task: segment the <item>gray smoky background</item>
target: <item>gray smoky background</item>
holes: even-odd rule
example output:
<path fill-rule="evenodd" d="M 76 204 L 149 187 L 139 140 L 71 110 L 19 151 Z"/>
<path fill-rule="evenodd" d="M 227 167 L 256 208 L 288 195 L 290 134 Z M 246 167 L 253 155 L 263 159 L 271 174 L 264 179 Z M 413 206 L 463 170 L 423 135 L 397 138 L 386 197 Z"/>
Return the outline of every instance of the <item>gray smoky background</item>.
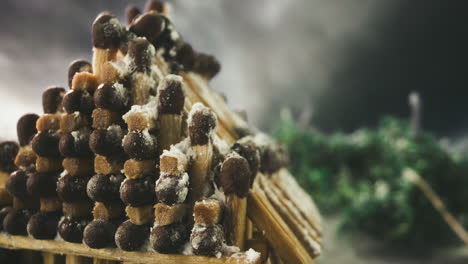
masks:
<path fill-rule="evenodd" d="M 345 0 L 173 0 L 172 5 L 173 21 L 179 32 L 198 50 L 214 54 L 222 62 L 222 71 L 211 83 L 212 88 L 225 94 L 232 109 L 246 109 L 251 124 L 267 130 L 276 122 L 281 108 L 289 108 L 295 117 L 307 123 L 310 118 L 313 125 L 327 131 L 350 131 L 358 127 L 375 125 L 382 115 L 408 116 L 407 97 L 412 90 L 421 93 L 424 106 L 424 127 L 442 135 L 455 135 L 467 128 L 468 99 L 467 78 L 468 46 L 466 20 L 467 1 Z M 44 89 L 53 85 L 66 86 L 67 65 L 73 60 L 79 58 L 91 59 L 91 23 L 100 11 L 109 11 L 124 20 L 124 8 L 131 3 L 143 7 L 145 1 L 89 0 L 2 0 L 0 11 L 0 133 L 3 138 L 14 139 L 16 122 L 23 113 L 30 112 L 42 113 L 41 94 Z"/>

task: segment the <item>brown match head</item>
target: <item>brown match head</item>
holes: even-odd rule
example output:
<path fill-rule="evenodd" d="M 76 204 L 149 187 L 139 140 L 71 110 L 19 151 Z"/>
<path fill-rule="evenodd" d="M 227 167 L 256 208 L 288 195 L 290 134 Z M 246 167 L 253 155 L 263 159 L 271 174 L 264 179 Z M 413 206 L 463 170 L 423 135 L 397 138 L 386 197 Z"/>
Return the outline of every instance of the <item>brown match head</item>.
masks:
<path fill-rule="evenodd" d="M 149 160 L 156 159 L 158 155 L 157 152 L 157 141 L 156 137 L 150 134 L 147 129 L 142 131 L 132 131 L 127 134 L 124 138 L 122 143 L 125 153 L 131 158 L 138 160 Z"/>
<path fill-rule="evenodd" d="M 21 199 L 21 198 L 25 199 L 29 197 L 29 195 L 26 188 L 26 183 L 31 173 L 23 170 L 17 170 L 12 173 L 8 179 L 6 185 L 6 189 L 10 195 Z"/>
<path fill-rule="evenodd" d="M 175 75 L 167 75 L 161 82 L 158 89 L 159 97 L 159 114 L 175 114 L 180 115 L 182 111 L 184 106 L 185 96 L 182 86 L 182 77 Z"/>
<path fill-rule="evenodd" d="M 3 223 L 3 227 L 6 232 L 12 235 L 27 235 L 27 229 L 26 231 L 27 224 L 30 218 L 34 213 L 35 210 L 25 209 L 21 209 L 13 208 L 7 215 L 4 219 Z"/>
<path fill-rule="evenodd" d="M 204 145 L 208 144 L 213 134 L 216 127 L 217 121 L 216 116 L 212 110 L 206 107 L 202 103 L 197 103 L 193 105 L 191 110 L 189 114 L 188 123 L 189 136 L 191 141 L 191 145 Z"/>
<path fill-rule="evenodd" d="M 207 227 L 200 225 L 195 225 L 192 231 L 190 239 L 190 243 L 192 248 L 195 255 L 209 256 L 213 256 L 213 257 L 217 255 L 221 252 L 224 240 L 224 231 L 221 225 L 216 225 Z"/>
<path fill-rule="evenodd" d="M 152 58 L 155 53 L 154 47 L 152 45 L 147 39 L 143 38 L 136 38 L 133 40 L 131 40 L 128 46 L 128 55 L 132 58 L 132 62 L 133 66 L 137 72 L 149 72 L 152 62 Z"/>
<path fill-rule="evenodd" d="M 150 233 L 150 225 L 137 225 L 133 224 L 129 219 L 121 224 L 118 228 L 115 233 L 115 242 L 117 246 L 121 249 L 125 251 L 137 251 L 141 249 L 146 241 L 149 237 Z"/>
<path fill-rule="evenodd" d="M 135 6 L 128 6 L 125 11 L 127 20 L 127 23 L 130 24 L 139 16 L 141 15 L 141 11 Z"/>
<path fill-rule="evenodd" d="M 90 198 L 94 201 L 109 204 L 116 201 L 119 201 L 120 197 L 119 190 L 122 182 L 124 181 L 125 177 L 123 174 L 118 173 L 116 174 L 107 175 L 99 174 L 94 175 L 88 182 L 86 189 L 89 198 Z"/>
<path fill-rule="evenodd" d="M 152 43 L 158 38 L 163 31 L 165 27 L 165 22 L 164 18 L 160 15 L 154 12 L 150 12 L 140 16 L 134 20 L 130 26 L 129 30 L 134 33 L 138 36 L 142 37 L 146 37 L 147 40 Z"/>
<path fill-rule="evenodd" d="M 79 72 L 87 72 L 92 73 L 92 67 L 91 63 L 85 60 L 79 59 L 80 60 L 76 60 L 71 63 L 68 68 L 68 80 L 69 88 L 71 88 L 72 84 L 72 80 L 75 74 Z"/>
<path fill-rule="evenodd" d="M 246 137 L 247 140 L 240 140 L 234 144 L 231 148 L 232 150 L 236 151 L 239 155 L 243 157 L 248 161 L 251 173 L 252 173 L 250 179 L 250 186 L 252 186 L 255 178 L 259 170 L 260 166 L 260 152 L 258 147 L 250 140 L 249 141 Z"/>
<path fill-rule="evenodd" d="M 145 10 L 148 12 L 153 11 L 155 11 L 159 13 L 162 13 L 164 9 L 164 3 L 162 1 L 158 0 L 148 0 L 146 4 Z"/>
<path fill-rule="evenodd" d="M 58 226 L 58 232 L 61 238 L 68 242 L 77 243 L 82 243 L 83 238 L 83 234 L 85 227 L 89 224 L 90 220 L 88 219 L 72 219 L 68 217 L 64 217 L 60 222 Z"/>
<path fill-rule="evenodd" d="M 12 141 L 6 141 L 0 143 L 0 170 L 3 171 L 8 172 L 12 172 L 16 167 L 14 163 L 15 158 L 19 150 L 19 147 L 17 143 Z"/>
<path fill-rule="evenodd" d="M 30 142 L 34 136 L 37 132 L 36 126 L 36 122 L 39 118 L 39 116 L 35 114 L 26 114 L 21 117 L 18 121 L 17 126 L 17 133 L 18 139 L 20 146 L 24 146 L 30 143 Z"/>
<path fill-rule="evenodd" d="M 220 178 L 220 182 L 226 195 L 230 195 L 235 194 L 240 197 L 246 197 L 248 193 L 250 185 L 250 181 L 251 173 L 249 164 L 247 160 L 236 153 L 233 154 L 224 161 L 221 167 Z"/>
<path fill-rule="evenodd" d="M 39 198 L 46 198 L 53 197 L 57 195 L 56 190 L 56 186 L 59 175 L 54 173 L 45 173 L 35 172 L 29 176 L 26 183 L 26 187 L 29 194 L 34 197 Z"/>
<path fill-rule="evenodd" d="M 196 61 L 193 70 L 201 75 L 205 76 L 206 78 L 211 79 L 218 74 L 221 69 L 221 66 L 219 62 L 214 56 L 206 54 L 200 53 L 196 56 Z"/>
<path fill-rule="evenodd" d="M 82 177 L 84 176 L 73 176 L 69 174 L 60 177 L 57 182 L 57 193 L 59 198 L 63 201 L 69 203 L 77 202 L 89 199 L 86 192 L 86 189 L 89 178 L 88 176 Z"/>
<path fill-rule="evenodd" d="M 124 36 L 125 31 L 124 29 L 116 17 L 108 13 L 100 13 L 93 23 L 92 28 L 92 36 L 93 46 L 97 48 L 104 49 L 115 49 L 119 48 L 121 40 Z"/>
<path fill-rule="evenodd" d="M 27 227 L 28 232 L 33 238 L 41 240 L 48 239 L 54 239 L 57 233 L 57 228 L 59 220 L 59 214 L 56 212 L 42 212 L 42 211 L 35 214 L 29 219 Z"/>
<path fill-rule="evenodd" d="M 95 219 L 86 226 L 83 232 L 83 242 L 91 248 L 98 249 L 109 247 L 113 246 L 114 242 L 114 235 L 117 227 L 114 223 L 104 220 L 99 219 Z"/>
<path fill-rule="evenodd" d="M 151 237 L 152 245 L 153 249 L 160 253 L 165 254 L 177 254 L 189 238 L 190 231 L 185 223 L 175 223 L 168 225 L 158 225 L 152 229 Z"/>
<path fill-rule="evenodd" d="M 150 177 L 143 177 L 145 178 L 131 179 L 127 179 L 121 184 L 120 189 L 120 197 L 123 202 L 127 205 L 135 207 L 139 207 L 154 204 L 156 198 L 155 191 L 155 185 L 154 180 Z"/>
<path fill-rule="evenodd" d="M 176 61 L 182 65 L 185 72 L 186 71 L 191 71 L 193 68 L 195 64 L 196 60 L 196 54 L 192 47 L 189 43 L 183 43 L 179 48 L 176 55 Z"/>
<path fill-rule="evenodd" d="M 34 137 L 31 142 L 31 145 L 33 150 L 38 156 L 45 157 L 60 157 L 59 147 L 59 143 L 60 137 L 58 134 L 54 134 L 47 131 L 43 131 L 38 133 L 34 136 Z"/>
<path fill-rule="evenodd" d="M 94 102 L 97 107 L 110 110 L 112 111 L 119 112 L 127 110 L 129 100 L 128 91 L 122 84 L 118 83 L 111 84 L 107 83 L 100 85 L 97 89 L 94 94 Z"/>
<path fill-rule="evenodd" d="M 44 113 L 56 113 L 56 112 L 61 110 L 62 106 L 62 100 L 66 92 L 64 88 L 60 87 L 50 87 L 43 92 L 42 97 L 42 101 L 43 109 Z"/>
<path fill-rule="evenodd" d="M 62 103 L 64 109 L 69 115 L 75 112 L 79 112 L 85 114 L 91 114 L 95 107 L 94 100 L 93 102 L 93 97 L 88 91 L 80 90 L 69 90 L 64 96 Z"/>

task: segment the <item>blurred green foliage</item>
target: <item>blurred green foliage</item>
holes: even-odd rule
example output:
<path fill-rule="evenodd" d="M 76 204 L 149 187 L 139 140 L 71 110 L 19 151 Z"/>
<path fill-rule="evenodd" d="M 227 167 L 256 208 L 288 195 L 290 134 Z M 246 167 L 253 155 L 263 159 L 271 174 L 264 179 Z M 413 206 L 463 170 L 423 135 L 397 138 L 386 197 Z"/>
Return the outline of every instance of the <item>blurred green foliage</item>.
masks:
<path fill-rule="evenodd" d="M 468 159 L 457 157 L 445 149 L 433 135 L 422 131 L 415 136 L 407 122 L 386 117 L 376 129 L 362 128 L 351 134 L 336 133 L 331 135 L 326 135 L 314 129 L 301 129 L 289 118 L 283 118 L 272 134 L 287 146 L 290 156 L 290 169 L 304 188 L 311 194 L 323 213 L 333 214 L 338 213 L 342 214 L 341 230 L 345 232 L 361 231 L 384 241 L 397 244 L 403 247 L 428 247 L 449 245 L 458 239 L 418 188 L 402 178 L 403 168 L 411 168 L 420 174 L 433 188 L 446 204 L 449 209 L 464 225 L 468 227 Z"/>

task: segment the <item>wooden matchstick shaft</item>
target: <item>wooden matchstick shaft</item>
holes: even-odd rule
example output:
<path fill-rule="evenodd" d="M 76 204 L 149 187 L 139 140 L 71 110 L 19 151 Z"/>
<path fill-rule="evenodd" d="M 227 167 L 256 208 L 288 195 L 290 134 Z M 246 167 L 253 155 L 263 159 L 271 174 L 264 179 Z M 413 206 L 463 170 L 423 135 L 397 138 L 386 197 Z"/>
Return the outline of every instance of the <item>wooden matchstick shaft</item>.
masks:
<path fill-rule="evenodd" d="M 226 202 L 227 206 L 231 212 L 230 215 L 232 226 L 232 235 L 231 239 L 234 245 L 238 247 L 243 251 L 244 250 L 245 236 L 246 230 L 247 198 L 241 198 L 235 195 L 228 195 L 226 198 Z"/>
<path fill-rule="evenodd" d="M 176 144 L 176 143 L 180 142 L 182 134 L 182 124 L 181 115 L 168 114 L 164 114 L 159 116 L 160 126 L 160 150 L 168 150 L 172 144 Z"/>

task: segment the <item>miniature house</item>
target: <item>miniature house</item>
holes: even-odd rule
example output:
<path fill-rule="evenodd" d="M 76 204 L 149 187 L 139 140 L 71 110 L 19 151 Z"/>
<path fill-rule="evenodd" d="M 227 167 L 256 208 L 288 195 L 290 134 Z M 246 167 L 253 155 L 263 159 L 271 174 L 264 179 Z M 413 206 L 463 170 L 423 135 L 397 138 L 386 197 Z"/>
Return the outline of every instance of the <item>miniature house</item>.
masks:
<path fill-rule="evenodd" d="M 321 219 L 315 204 L 285 167 L 287 160 L 281 147 L 265 135 L 255 131 L 241 116 L 229 109 L 222 96 L 208 87 L 208 82 L 221 68 L 214 57 L 196 52 L 177 33 L 168 17 L 168 5 L 157 1 L 148 1 L 147 13 L 141 14 L 136 7 L 127 10 L 128 27 L 123 26 L 112 14 L 101 13 L 93 24 L 93 62 L 75 61 L 69 67 L 69 91 L 59 87 L 48 88 L 43 95 L 44 115 L 25 114 L 18 122 L 19 149 L 11 146 L 7 151 L 0 150 L 0 201 L 3 230 L 0 234 L 0 248 L 42 251 L 44 263 L 59 263 L 65 259 L 66 263 L 156 263 L 160 264 L 191 263 L 312 263 L 320 255 L 322 238 Z"/>

